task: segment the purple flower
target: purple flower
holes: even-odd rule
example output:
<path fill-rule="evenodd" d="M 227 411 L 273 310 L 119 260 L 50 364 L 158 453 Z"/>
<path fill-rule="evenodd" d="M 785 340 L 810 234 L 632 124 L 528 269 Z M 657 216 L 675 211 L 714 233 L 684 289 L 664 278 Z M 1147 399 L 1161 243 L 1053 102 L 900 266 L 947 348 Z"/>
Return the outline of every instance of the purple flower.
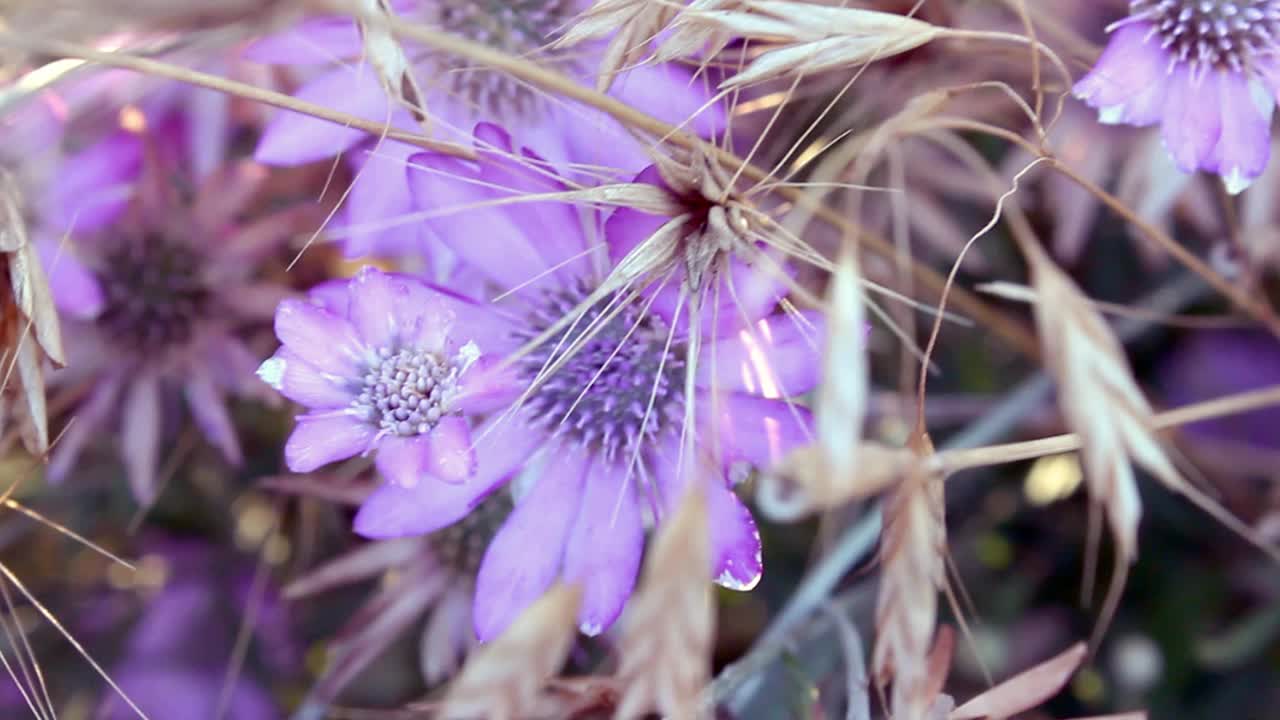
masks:
<path fill-rule="evenodd" d="M 1131 0 L 1129 17 L 1110 26 L 1112 37 L 1094 69 L 1074 87 L 1075 94 L 1099 111 L 1100 122 L 1144 126 L 1160 123 L 1166 148 L 1182 171 L 1208 170 L 1221 176 L 1229 193 L 1239 193 L 1263 172 L 1270 155 L 1270 123 L 1280 85 L 1280 3 L 1273 0 Z"/>
<path fill-rule="evenodd" d="M 269 584 L 259 589 L 260 596 L 250 599 L 242 589 L 250 586 L 254 565 L 199 543 L 152 537 L 149 543 L 151 550 L 141 561 L 149 572 L 143 575 L 159 585 L 129 633 L 121 657 L 109 671 L 131 701 L 151 717 L 179 716 L 199 720 L 216 718 L 237 628 L 251 605 L 257 619 L 255 660 L 261 660 L 276 678 L 292 674 L 298 658 L 277 593 Z M 274 720 L 283 716 L 281 709 L 248 670 L 239 674 L 226 699 L 225 717 L 247 720 Z M 94 717 L 103 720 L 126 720 L 138 716 L 118 694 L 107 688 Z"/>
<path fill-rule="evenodd" d="M 183 400 L 206 438 L 233 464 L 241 461 L 240 445 L 223 397 L 229 393 L 252 393 L 256 388 L 252 374 L 258 360 L 239 337 L 243 329 L 263 326 L 284 291 L 254 278 L 258 261 L 284 238 L 301 230 L 303 215 L 289 209 L 239 226 L 237 221 L 264 177 L 261 166 L 242 164 L 225 166 L 196 186 L 187 149 L 172 125 L 141 135 L 118 131 L 68 161 L 67 181 L 81 189 L 82 206 L 63 204 L 63 213 L 49 212 L 37 243 L 49 275 L 54 299 L 67 327 L 69 366 L 52 377 L 59 388 L 89 388 L 71 424 L 54 451 L 48 474 L 56 480 L 68 475 L 86 444 L 112 428 L 120 428 L 120 448 L 134 495 L 144 504 L 155 500 L 157 467 L 168 421 Z"/>
<path fill-rule="evenodd" d="M 443 139 L 468 143 L 471 128 L 481 121 L 522 128 L 527 140 L 556 163 L 616 169 L 631 174 L 647 164 L 646 145 L 602 112 L 544 95 L 522 81 L 438 52 L 406 44 L 405 49 L 423 93 L 433 131 Z M 420 254 L 428 237 L 422 224 L 396 220 L 410 212 L 413 203 L 405 179 L 406 162 L 420 147 L 392 141 L 378 141 L 363 131 L 292 112 L 281 112 L 267 125 L 255 157 L 268 165 L 297 165 L 349 152 L 356 175 L 338 224 L 347 257 Z M 375 68 L 367 59 L 358 28 L 350 18 L 321 17 L 306 21 L 290 31 L 261 40 L 248 48 L 245 57 L 264 62 L 297 65 L 316 72 L 297 91 L 296 96 L 401 130 L 421 132 L 422 128 L 400 101 L 389 97 Z M 555 68 L 591 85 L 602 48 L 549 49 L 550 40 L 586 5 L 575 0 L 537 0 L 489 5 L 468 0 L 402 0 L 390 4 L 405 20 L 428 24 Z M 682 67 L 643 64 L 622 76 L 612 94 L 679 124 L 693 116 L 691 128 L 705 134 L 724 126 L 723 110 L 717 106 L 703 109 L 711 94 Z"/>
<path fill-rule="evenodd" d="M 428 476 L 457 484 L 473 473 L 477 462 L 471 436 L 471 414 L 488 411 L 495 402 L 486 353 L 511 346 L 508 339 L 494 336 L 474 321 L 487 313 L 473 302 L 437 290 L 409 276 L 389 274 L 367 266 L 353 280 L 325 284 L 312 291 L 310 298 L 284 300 L 275 313 L 275 331 L 284 346 L 258 369 L 258 376 L 288 398 L 310 409 L 299 420 L 285 447 L 286 464 L 293 472 L 310 472 L 335 461 L 376 452 L 376 466 L 385 479 L 405 487 L 412 487 Z"/>
<path fill-rule="evenodd" d="M 494 205 L 433 220 L 434 231 L 451 250 L 507 293 L 499 302 L 475 305 L 466 333 L 508 339 L 507 352 L 527 343 L 533 348 L 501 364 L 510 371 L 493 382 L 492 396 L 522 397 L 475 431 L 476 470 L 464 483 L 387 482 L 365 501 L 355 520 L 356 531 L 373 538 L 427 533 L 455 522 L 518 473 L 517 506 L 486 551 L 476 580 L 475 627 L 481 640 L 491 639 L 559 577 L 584 587 L 579 627 L 592 635 L 616 620 L 635 582 L 647 525 L 661 520 L 682 497 L 690 477 L 704 484 L 710 510 L 716 581 L 731 588 L 749 589 L 761 573 L 760 544 L 754 521 L 724 479 L 751 466 L 766 466 L 807 438 L 808 412 L 783 398 L 807 392 L 816 382 L 815 350 L 822 328 L 772 314 L 787 286 L 776 267 L 763 270 L 733 259 L 726 272 L 707 277 L 704 333 L 692 398 L 686 397 L 686 370 L 690 368 L 687 303 L 680 301 L 681 270 L 606 294 L 577 315 L 572 312 L 595 292 L 623 256 L 669 219 L 621 209 L 610 218 L 606 242 L 595 239 L 595 222 L 570 204 L 541 201 Z M 448 207 L 470 206 L 513 194 L 559 192 L 565 188 L 548 165 L 528 150 L 518 154 L 502 130 L 482 124 L 476 131 L 479 162 L 472 164 L 429 152 L 414 156 L 410 184 L 420 204 Z M 696 427 L 683 427 L 689 401 L 694 403 Z M 682 436 L 692 443 L 693 456 L 683 453 Z"/>
<path fill-rule="evenodd" d="M 1167 402 L 1173 405 L 1183 405 L 1210 400 L 1227 395 L 1274 386 L 1280 382 L 1280 342 L 1265 332 L 1233 330 L 1203 330 L 1187 333 L 1159 368 L 1158 383 Z M 1273 407 L 1196 422 L 1186 426 L 1185 432 L 1190 436 L 1238 447 L 1271 450 L 1280 448 L 1280 409 Z"/>
<path fill-rule="evenodd" d="M 298 712 L 299 717 L 320 717 L 341 691 L 388 648 L 420 625 L 419 656 L 421 676 L 430 688 L 450 678 L 478 640 L 472 630 L 471 609 L 476 573 L 486 548 L 512 507 L 509 494 L 496 492 L 460 521 L 428 535 L 370 542 L 327 562 L 291 584 L 289 594 L 296 599 L 337 587 L 380 577 L 385 578 L 329 645 L 327 665 Z"/>

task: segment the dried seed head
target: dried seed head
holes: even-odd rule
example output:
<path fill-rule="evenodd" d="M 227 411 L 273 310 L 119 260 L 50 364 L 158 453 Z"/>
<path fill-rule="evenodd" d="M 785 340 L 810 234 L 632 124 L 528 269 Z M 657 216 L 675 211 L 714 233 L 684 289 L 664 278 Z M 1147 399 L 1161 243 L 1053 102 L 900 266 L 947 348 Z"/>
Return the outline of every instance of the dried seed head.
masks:
<path fill-rule="evenodd" d="M 736 87 L 786 75 L 806 74 L 856 66 L 902 53 L 928 43 L 942 33 L 943 29 L 913 18 L 892 13 L 845 7 L 825 6 L 791 0 L 742 0 L 740 9 L 700 11 L 689 9 L 680 18 L 685 22 L 704 25 L 721 33 L 774 45 L 775 49 L 764 52 L 742 71 L 723 83 L 722 88 Z"/>
<path fill-rule="evenodd" d="M 656 157 L 655 166 L 683 212 L 670 227 L 678 241 L 671 249 L 685 271 L 685 282 L 691 292 L 698 292 L 709 285 L 709 277 L 720 262 L 729 256 L 736 255 L 748 260 L 753 259 L 755 242 L 764 235 L 757 219 L 761 217 L 745 198 L 732 187 L 735 178 L 714 156 L 698 148 L 691 152 Z"/>
<path fill-rule="evenodd" d="M 522 613 L 500 637 L 482 647 L 471 656 L 448 691 L 439 717 L 452 719 L 489 718 L 496 720 L 512 720 L 523 716 L 527 709 L 535 706 L 547 681 L 559 671 L 567 656 L 576 633 L 576 618 L 582 592 L 576 587 L 558 584 Z"/>
<path fill-rule="evenodd" d="M 710 555 L 709 531 L 705 499 L 700 492 L 692 492 L 683 499 L 676 514 L 662 525 L 647 559 L 643 583 L 630 605 L 620 647 L 622 662 L 619 673 L 625 688 L 615 717 L 623 718 L 640 717 L 648 711 L 655 711 L 667 718 L 701 718 L 700 705 L 701 695 L 708 681 L 715 620 L 712 587 L 707 577 Z"/>

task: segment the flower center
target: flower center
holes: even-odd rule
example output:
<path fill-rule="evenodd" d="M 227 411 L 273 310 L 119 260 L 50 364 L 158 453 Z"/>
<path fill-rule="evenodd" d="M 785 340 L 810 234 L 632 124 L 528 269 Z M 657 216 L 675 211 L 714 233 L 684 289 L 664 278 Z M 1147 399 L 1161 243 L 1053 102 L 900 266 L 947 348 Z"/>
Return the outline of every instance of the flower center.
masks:
<path fill-rule="evenodd" d="M 642 313 L 644 299 L 637 299 L 619 309 L 616 297 L 607 297 L 592 307 L 557 337 L 552 337 L 521 359 L 520 371 L 529 383 L 555 363 L 563 363 L 533 391 L 526 404 L 536 421 L 553 433 L 562 433 L 611 460 L 621 451 L 633 451 L 639 442 L 677 424 L 683 408 L 685 343 L 670 338 L 669 328 L 658 316 Z M 592 291 L 581 283 L 577 287 L 549 291 L 528 318 L 528 326 L 518 336 L 527 343 L 571 312 Z"/>
<path fill-rule="evenodd" d="M 200 273 L 201 259 L 192 248 L 168 240 L 162 234 L 152 233 L 139 238 L 128 238 L 106 253 L 98 275 L 104 294 L 104 308 L 96 321 L 113 343 L 130 351 L 147 353 L 184 345 L 190 341 L 194 325 L 209 313 L 213 293 Z"/>
<path fill-rule="evenodd" d="M 577 13 L 572 0 L 440 0 L 437 19 L 443 29 L 494 48 L 541 63 L 567 61 L 567 56 L 548 47 L 556 32 L 562 29 Z M 453 90 L 482 108 L 509 120 L 528 119 L 531 114 L 540 110 L 540 96 L 525 84 L 498 71 L 478 66 L 462 58 L 448 57 L 442 62 L 450 76 Z"/>
<path fill-rule="evenodd" d="M 1258 55 L 1270 52 L 1280 34 L 1280 3 L 1275 0 L 1130 0 L 1130 16 L 1153 24 L 1152 34 L 1160 39 L 1161 46 L 1172 52 L 1177 61 L 1189 63 L 1196 72 L 1211 68 L 1241 71 Z"/>
<path fill-rule="evenodd" d="M 465 365 L 460 358 L 444 359 L 436 353 L 413 349 L 384 347 L 377 351 L 375 360 L 369 365 L 361 383 L 361 389 L 352 406 L 362 418 L 390 434 L 409 436 L 427 433 L 449 412 L 449 402 L 457 392 L 458 378 Z"/>
<path fill-rule="evenodd" d="M 492 494 L 459 521 L 428 535 L 427 540 L 438 562 L 462 575 L 473 575 L 477 572 L 487 548 L 513 508 L 513 503 L 509 494 L 503 488 Z"/>

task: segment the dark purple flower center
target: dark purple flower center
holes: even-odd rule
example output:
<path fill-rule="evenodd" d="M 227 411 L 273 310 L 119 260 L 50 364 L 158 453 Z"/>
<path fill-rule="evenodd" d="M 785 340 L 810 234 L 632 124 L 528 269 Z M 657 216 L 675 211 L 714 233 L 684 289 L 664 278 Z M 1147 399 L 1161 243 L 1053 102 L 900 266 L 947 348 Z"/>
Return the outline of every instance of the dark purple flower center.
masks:
<path fill-rule="evenodd" d="M 620 307 L 615 296 L 605 298 L 588 310 L 559 336 L 551 338 L 520 359 L 522 375 L 529 383 L 556 363 L 562 363 L 535 388 L 525 404 L 534 419 L 552 433 L 563 434 L 612 460 L 619 457 L 619 451 L 632 451 L 647 436 L 654 437 L 668 427 L 677 427 L 684 405 L 685 342 L 671 336 L 668 326 L 656 315 L 643 312 L 643 297 Z M 522 340 L 531 341 L 574 310 L 592 291 L 581 283 L 576 287 L 549 291 L 528 318 L 527 328 L 519 334 Z"/>
<path fill-rule="evenodd" d="M 524 56 L 541 63 L 564 61 L 568 56 L 557 52 L 549 47 L 550 42 L 578 12 L 572 0 L 437 0 L 439 24 L 447 31 L 515 55 Z M 479 107 L 498 114 L 507 120 L 528 119 L 528 115 L 538 109 L 539 95 L 526 84 L 497 71 L 482 67 L 463 59 L 449 57 L 444 61 L 454 91 L 473 102 Z"/>
<path fill-rule="evenodd" d="M 509 494 L 505 489 L 500 489 L 481 502 L 478 506 L 456 523 L 428 535 L 427 540 L 437 560 L 443 565 L 462 575 L 473 575 L 477 572 L 488 546 L 512 510 L 513 503 Z"/>
<path fill-rule="evenodd" d="M 359 394 L 352 404 L 359 416 L 390 434 L 409 436 L 428 433 L 449 411 L 449 402 L 457 392 L 458 378 L 465 365 L 457 359 L 447 359 L 437 353 L 409 348 L 384 348 L 379 349 L 361 381 Z"/>
<path fill-rule="evenodd" d="M 1280 3 L 1275 0 L 1130 0 L 1130 15 L 1153 24 L 1152 32 L 1164 48 L 1170 50 L 1178 61 L 1190 64 L 1197 73 L 1212 68 L 1242 71 L 1260 56 L 1274 52 L 1280 33 Z"/>
<path fill-rule="evenodd" d="M 132 352 L 150 353 L 187 344 L 192 337 L 194 327 L 212 311 L 214 291 L 207 284 L 201 272 L 201 256 L 184 243 L 174 242 L 157 232 L 137 238 L 125 238 L 105 254 L 98 275 L 104 294 L 104 308 L 96 320 L 111 342 Z"/>

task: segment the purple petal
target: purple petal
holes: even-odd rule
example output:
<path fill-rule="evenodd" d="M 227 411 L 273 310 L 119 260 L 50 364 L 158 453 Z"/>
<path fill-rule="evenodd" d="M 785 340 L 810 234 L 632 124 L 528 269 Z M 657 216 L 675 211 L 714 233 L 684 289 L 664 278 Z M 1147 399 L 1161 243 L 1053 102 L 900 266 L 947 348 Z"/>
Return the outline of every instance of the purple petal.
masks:
<path fill-rule="evenodd" d="M 287 398 L 311 409 L 336 409 L 349 406 L 354 398 L 347 379 L 322 372 L 285 347 L 281 348 L 257 369 L 258 377 Z"/>
<path fill-rule="evenodd" d="M 372 138 L 366 131 L 291 111 L 279 111 L 268 123 L 255 152 L 255 160 L 268 165 L 294 166 L 322 160 L 344 152 L 363 140 Z M 314 78 L 295 93 L 297 99 L 321 105 L 378 123 L 405 124 L 406 112 L 396 107 L 388 97 L 371 63 L 361 63 L 354 65 L 341 65 Z"/>
<path fill-rule="evenodd" d="M 426 533 L 454 523 L 465 515 L 521 466 L 544 438 L 542 433 L 531 430 L 523 423 L 497 418 L 473 433 L 477 463 L 475 474 L 462 483 L 445 483 L 431 477 L 410 487 L 386 482 L 364 502 L 355 518 L 354 529 L 358 534 L 372 538 L 383 538 Z"/>
<path fill-rule="evenodd" d="M 766 398 L 739 393 L 720 393 L 713 395 L 702 390 L 696 397 L 700 416 L 713 422 L 720 441 L 721 460 L 726 467 L 737 462 L 745 462 L 762 469 L 770 468 L 796 447 L 812 441 L 812 413 L 806 408 L 783 400 Z"/>
<path fill-rule="evenodd" d="M 159 380 L 154 374 L 144 373 L 134 379 L 125 396 L 122 414 L 122 427 L 121 450 L 132 490 L 136 499 L 146 507 L 154 502 L 157 490 L 156 473 L 159 458 L 161 421 Z"/>
<path fill-rule="evenodd" d="M 105 301 L 103 289 L 94 273 L 76 258 L 69 245 L 64 245 L 54 238 L 40 237 L 35 244 L 42 263 L 47 272 L 49 285 L 57 309 L 71 317 L 85 320 L 94 318 L 102 311 Z"/>
<path fill-rule="evenodd" d="M 275 317 L 275 332 L 280 341 L 293 352 L 321 371 L 340 377 L 353 379 L 362 376 L 363 349 L 355 330 L 348 321 L 310 302 L 296 299 L 287 299 L 280 304 Z"/>
<path fill-rule="evenodd" d="M 397 257 L 421 253 L 426 239 L 422 223 L 418 221 L 403 222 L 414 208 L 406 173 L 409 157 L 421 151 L 418 147 L 384 139 L 366 153 L 352 181 L 349 194 L 343 206 L 343 224 L 340 234 L 344 256 L 351 258 L 373 255 L 384 257 Z"/>
<path fill-rule="evenodd" d="M 410 297 L 409 280 L 386 273 L 372 266 L 365 266 L 352 281 L 349 290 L 350 304 L 349 309 L 351 322 L 364 343 L 375 348 L 389 347 L 394 344 L 402 323 L 400 307 L 408 304 Z"/>
<path fill-rule="evenodd" d="M 609 93 L 631 106 L 650 109 L 658 118 L 704 137 L 710 137 L 725 128 L 727 115 L 722 101 L 707 105 L 715 94 L 705 74 L 696 78 L 688 68 L 673 63 L 636 65 L 616 79 Z"/>
<path fill-rule="evenodd" d="M 483 272 L 504 291 L 522 288 L 520 292 L 527 292 L 535 279 L 544 275 L 548 267 L 531 242 L 532 233 L 544 234 L 573 231 L 565 227 L 523 228 L 501 207 L 466 208 L 472 205 L 511 195 L 479 185 L 478 171 L 470 165 L 453 158 L 429 153 L 419 153 L 410 159 L 409 184 L 418 208 L 444 213 L 427 221 L 439 238 L 463 260 Z"/>
<path fill-rule="evenodd" d="M 338 17 L 319 17 L 307 19 L 286 30 L 258 39 L 247 46 L 241 56 L 248 60 L 264 63 L 297 65 L 306 64 L 327 64 L 339 59 L 359 56 L 364 48 L 358 26 L 350 18 Z"/>
<path fill-rule="evenodd" d="M 737 590 L 750 590 L 758 583 L 762 573 L 762 558 L 760 537 L 752 515 L 734 492 L 725 485 L 723 477 L 717 473 L 695 472 L 693 476 L 699 478 L 706 498 L 712 555 L 710 573 L 717 583 L 727 588 Z M 677 511 L 686 494 L 688 472 L 680 473 L 678 465 L 680 458 L 678 438 L 672 437 L 662 443 L 654 455 L 653 471 L 660 494 L 662 519 Z"/>
<path fill-rule="evenodd" d="M 209 375 L 198 370 L 193 371 L 186 384 L 185 391 L 188 405 L 197 424 L 206 438 L 219 449 L 228 462 L 238 465 L 242 462 L 241 450 L 236 431 L 221 394 L 215 387 Z"/>
<path fill-rule="evenodd" d="M 1174 72 L 1169 82 L 1169 92 L 1162 129 L 1162 135 L 1166 148 L 1182 172 L 1192 173 L 1211 161 L 1213 152 L 1221 135 L 1221 109 L 1217 82 L 1209 74 L 1197 80 L 1193 78 L 1189 69 L 1180 65 Z"/>
<path fill-rule="evenodd" d="M 429 449 L 426 468 L 428 473 L 448 483 L 461 483 L 473 475 L 477 468 L 477 461 L 470 430 L 469 423 L 462 417 L 453 415 L 442 418 L 426 437 Z"/>
<path fill-rule="evenodd" d="M 605 238 L 609 248 L 610 261 L 615 265 L 636 247 L 672 219 L 668 216 L 647 213 L 628 207 L 619 207 L 610 216 L 605 225 Z M 648 166 L 634 177 L 632 182 L 640 184 L 648 184 L 664 188 L 666 185 L 656 167 Z"/>
<path fill-rule="evenodd" d="M 285 449 L 286 464 L 291 471 L 301 473 L 313 471 L 329 463 L 362 454 L 368 450 L 376 434 L 375 428 L 345 412 L 328 412 L 299 416 L 294 430 L 287 441 Z"/>
<path fill-rule="evenodd" d="M 588 460 L 584 453 L 574 452 L 558 456 L 559 462 L 545 471 L 527 495 L 515 508 L 486 551 L 476 581 L 474 620 L 476 632 L 481 641 L 488 641 L 496 637 L 526 608 L 542 595 L 559 575 L 566 545 L 579 507 Z"/>
<path fill-rule="evenodd" d="M 760 536 L 751 513 L 732 491 L 719 482 L 713 481 L 706 484 L 708 522 L 710 527 L 713 558 L 713 577 L 717 583 L 732 590 L 749 591 L 757 585 L 762 575 L 763 567 Z"/>
<path fill-rule="evenodd" d="M 126 206 L 134 183 L 140 173 L 142 162 L 142 141 L 138 135 L 120 129 L 77 154 L 67 158 L 59 170 L 56 181 L 50 184 L 49 195 L 44 198 L 44 218 L 60 225 L 61 229 L 79 232 L 91 232 L 101 228 L 115 219 Z"/>
<path fill-rule="evenodd" d="M 341 317 L 347 317 L 349 312 L 349 293 L 350 279 L 333 279 L 318 284 L 307 290 L 307 298 L 313 303 L 332 313 Z"/>
<path fill-rule="evenodd" d="M 793 397 L 809 391 L 818 383 L 821 367 L 820 340 L 824 335 L 825 322 L 822 314 L 806 312 L 798 318 L 786 315 L 761 319 L 754 325 L 740 329 L 737 335 L 713 340 L 714 347 L 708 348 L 699 363 L 698 385 L 716 392 L 739 391 L 776 398 L 786 396 Z"/>
<path fill-rule="evenodd" d="M 52 482 L 60 482 L 65 479 L 74 466 L 81 452 L 86 444 L 100 435 L 102 425 L 107 417 L 117 406 L 117 397 L 121 388 L 122 378 L 118 375 L 108 375 L 100 378 L 86 401 L 76 409 L 75 422 L 70 424 L 59 442 L 52 447 L 48 475 Z"/>
<path fill-rule="evenodd" d="M 444 288 L 429 286 L 429 291 L 436 296 L 428 303 L 443 305 L 452 319 L 454 330 L 450 348 L 451 352 L 467 342 L 474 342 L 483 355 L 503 356 L 517 349 L 521 343 L 516 334 L 514 325 L 490 303 L 477 301 L 451 292 Z M 425 306 L 429 301 L 423 300 Z"/>
<path fill-rule="evenodd" d="M 567 581 L 581 583 L 584 591 L 578 617 L 580 630 L 587 635 L 597 635 L 611 625 L 620 614 L 635 585 L 644 543 L 642 523 L 635 495 L 623 469 L 598 461 L 587 473 L 582 500 L 564 554 L 564 576 Z"/>
<path fill-rule="evenodd" d="M 406 488 L 413 488 L 422 484 L 434 484 L 434 478 L 429 477 L 426 468 L 430 448 L 427 436 L 421 435 L 407 436 L 390 435 L 381 439 L 377 444 L 376 467 L 386 482 Z"/>
<path fill-rule="evenodd" d="M 1270 129 L 1275 100 L 1268 95 L 1261 83 L 1248 79 L 1240 73 L 1218 72 L 1222 107 L 1222 132 L 1209 167 L 1221 175 L 1229 193 L 1236 194 L 1248 187 L 1265 169 L 1269 159 L 1271 134 Z"/>
<path fill-rule="evenodd" d="M 588 244 L 583 232 L 582 220 L 576 207 L 566 202 L 533 202 L 521 201 L 504 207 L 503 211 L 520 227 L 554 229 L 539 235 L 534 247 L 541 255 L 547 266 L 555 269 L 552 274 L 564 281 L 570 281 L 591 271 L 590 258 L 582 253 Z M 551 175 L 554 171 L 543 159 L 526 150 L 522 156 L 513 145 L 508 132 L 495 125 L 483 123 L 475 128 L 476 145 L 486 148 L 481 154 L 480 180 L 488 186 L 501 189 L 498 194 L 525 195 L 560 192 L 567 189 L 563 182 Z"/>
<path fill-rule="evenodd" d="M 518 371 L 514 368 L 491 356 L 485 355 L 476 360 L 460 378 L 459 389 L 460 394 L 451 401 L 452 408 L 469 415 L 486 414 L 500 410 L 510 405 L 517 400 L 523 391 L 522 383 Z"/>
<path fill-rule="evenodd" d="M 1074 86 L 1074 94 L 1099 111 L 1100 119 L 1107 123 L 1121 122 L 1141 126 L 1152 124 L 1160 120 L 1166 94 L 1165 85 L 1170 55 L 1161 48 L 1158 39 L 1147 39 L 1151 26 L 1147 23 L 1129 23 L 1117 29 L 1112 35 L 1105 50 L 1092 70 Z"/>

